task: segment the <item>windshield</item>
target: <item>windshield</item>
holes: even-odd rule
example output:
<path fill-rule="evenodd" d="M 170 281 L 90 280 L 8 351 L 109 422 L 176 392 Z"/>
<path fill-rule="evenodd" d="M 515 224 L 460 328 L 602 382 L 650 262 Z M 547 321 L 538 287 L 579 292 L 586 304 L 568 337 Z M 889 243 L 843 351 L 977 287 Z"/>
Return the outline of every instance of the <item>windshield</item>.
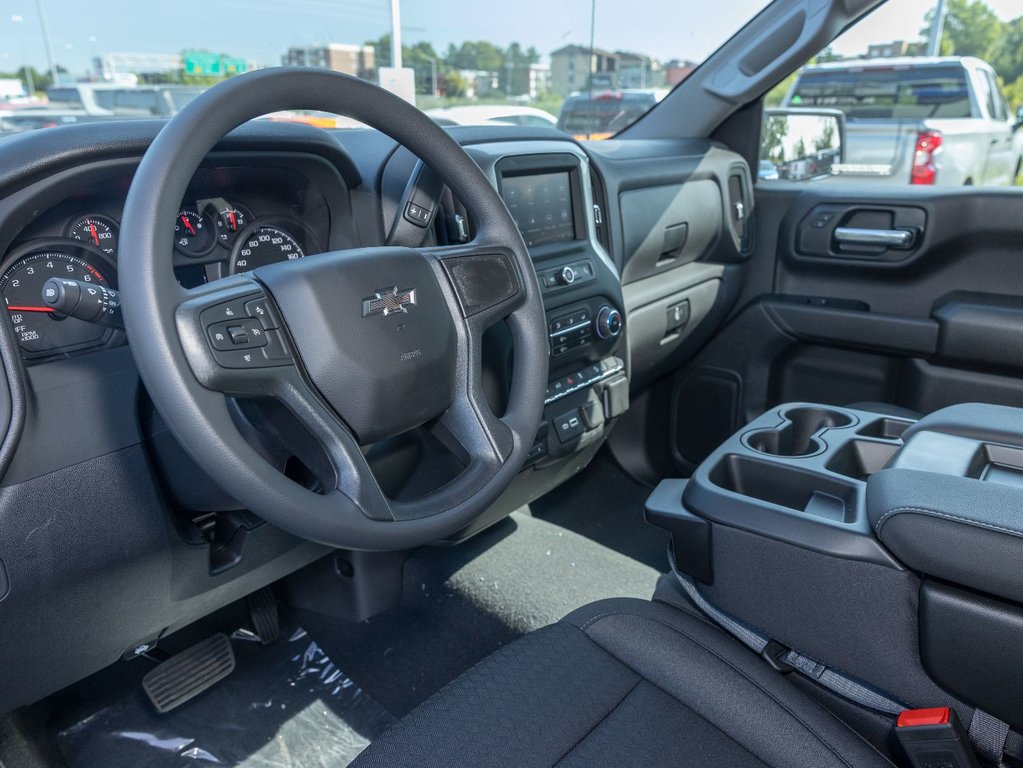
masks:
<path fill-rule="evenodd" d="M 633 124 L 761 8 L 765 0 L 738 0 L 722 15 L 710 0 L 639 0 L 626 4 L 595 0 L 525 0 L 480 12 L 479 0 L 435 0 L 431 3 L 384 0 L 224 0 L 213 4 L 200 0 L 152 3 L 123 0 L 8 0 L 0 24 L 0 115 L 20 113 L 15 119 L 0 119 L 0 131 L 10 132 L 101 120 L 170 117 L 205 88 L 249 70 L 278 66 L 310 66 L 330 69 L 378 83 L 412 102 L 443 126 L 498 124 L 555 128 L 582 139 L 604 139 Z M 325 128 L 357 127 L 353 121 L 323 112 L 274 113 L 262 119 L 298 122 Z"/>
<path fill-rule="evenodd" d="M 841 109 L 848 119 L 899 119 L 968 118 L 972 116 L 971 105 L 965 70 L 961 65 L 865 67 L 854 65 L 806 70 L 799 76 L 791 98 L 791 105 L 802 107 L 824 107 Z"/>

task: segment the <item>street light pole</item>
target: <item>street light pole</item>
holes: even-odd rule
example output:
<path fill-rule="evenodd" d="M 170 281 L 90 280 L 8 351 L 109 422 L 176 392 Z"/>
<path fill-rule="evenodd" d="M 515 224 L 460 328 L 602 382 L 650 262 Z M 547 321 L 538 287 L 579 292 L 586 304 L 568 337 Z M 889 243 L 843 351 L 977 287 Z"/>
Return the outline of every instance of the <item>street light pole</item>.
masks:
<path fill-rule="evenodd" d="M 53 56 L 47 21 L 43 5 L 43 0 L 36 0 L 37 9 L 49 69 L 53 86 L 58 84 L 57 71 Z"/>
<path fill-rule="evenodd" d="M 946 0 L 937 0 L 933 15 L 927 50 L 927 55 L 932 57 L 940 55 L 940 46 L 943 35 L 943 31 L 946 14 Z"/>
<path fill-rule="evenodd" d="M 403 65 L 402 56 L 401 24 L 400 15 L 400 0 L 391 0 L 391 66 L 397 69 L 401 69 Z"/>

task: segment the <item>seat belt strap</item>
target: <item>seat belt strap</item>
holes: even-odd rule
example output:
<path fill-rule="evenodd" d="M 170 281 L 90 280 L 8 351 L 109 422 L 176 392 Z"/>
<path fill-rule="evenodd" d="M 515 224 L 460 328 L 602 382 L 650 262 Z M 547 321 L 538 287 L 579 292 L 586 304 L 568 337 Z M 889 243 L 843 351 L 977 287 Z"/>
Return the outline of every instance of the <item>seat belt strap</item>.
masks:
<path fill-rule="evenodd" d="M 976 750 L 988 764 L 1000 768 L 1005 766 L 1004 757 L 1010 730 L 1009 725 L 980 709 L 975 709 L 968 730 L 970 740 Z"/>
<path fill-rule="evenodd" d="M 762 656 L 769 645 L 786 648 L 776 658 L 796 671 L 844 698 L 865 707 L 888 714 L 897 714 L 908 708 L 896 699 L 792 649 L 783 646 L 766 635 L 720 610 L 703 597 L 692 578 L 680 572 L 676 566 L 672 549 L 668 547 L 668 556 L 672 571 L 684 592 L 699 610 L 715 623 L 756 653 Z"/>

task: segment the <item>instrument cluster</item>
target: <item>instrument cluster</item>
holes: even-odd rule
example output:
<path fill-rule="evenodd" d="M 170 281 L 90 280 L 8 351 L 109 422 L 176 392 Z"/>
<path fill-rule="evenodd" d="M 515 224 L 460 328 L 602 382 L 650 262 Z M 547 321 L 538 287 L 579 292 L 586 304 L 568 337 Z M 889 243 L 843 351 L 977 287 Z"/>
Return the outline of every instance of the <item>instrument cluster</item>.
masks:
<path fill-rule="evenodd" d="M 46 300 L 47 282 L 54 278 L 75 282 L 84 298 L 94 291 L 116 295 L 120 222 L 107 213 L 78 212 L 64 222 L 59 234 L 31 239 L 10 250 L 0 262 L 0 292 L 24 360 L 32 362 L 61 357 L 125 342 L 123 331 L 106 323 L 93 322 L 65 314 Z M 287 215 L 255 215 L 247 206 L 215 197 L 184 202 L 167 234 L 173 237 L 174 268 L 182 285 L 189 288 L 228 275 L 250 271 L 269 264 L 298 259 L 320 250 L 315 237 L 302 222 Z"/>

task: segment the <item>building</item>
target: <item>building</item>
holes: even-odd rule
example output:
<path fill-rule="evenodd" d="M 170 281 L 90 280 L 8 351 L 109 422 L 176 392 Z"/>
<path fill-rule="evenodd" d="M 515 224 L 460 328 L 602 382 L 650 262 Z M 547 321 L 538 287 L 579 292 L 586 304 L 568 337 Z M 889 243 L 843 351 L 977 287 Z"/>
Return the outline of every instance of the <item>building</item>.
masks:
<path fill-rule="evenodd" d="M 660 62 L 646 55 L 637 53 L 620 51 L 616 52 L 618 59 L 618 88 L 652 88 L 663 87 L 665 80 L 665 74 Z"/>
<path fill-rule="evenodd" d="M 664 85 L 670 87 L 677 85 L 688 77 L 695 69 L 697 65 L 693 61 L 685 60 L 673 59 L 663 65 L 664 79 Z"/>
<path fill-rule="evenodd" d="M 339 43 L 331 43 L 326 45 L 290 47 L 281 62 L 286 66 L 306 66 L 324 68 L 366 79 L 375 79 L 376 64 L 375 59 L 375 48 L 371 45 L 362 45 Z"/>
<path fill-rule="evenodd" d="M 568 45 L 552 52 L 550 56 L 550 90 L 563 96 L 591 87 L 602 89 L 614 89 L 618 87 L 618 55 L 601 49 L 574 45 Z"/>
<path fill-rule="evenodd" d="M 891 58 L 922 55 L 924 44 L 919 42 L 909 42 L 901 40 L 897 40 L 888 43 L 872 44 L 868 46 L 867 52 L 863 58 Z"/>
<path fill-rule="evenodd" d="M 528 96 L 532 99 L 536 99 L 545 94 L 551 90 L 551 69 L 549 65 L 541 64 L 531 64 L 528 69 Z"/>
<path fill-rule="evenodd" d="M 497 71 L 475 70 L 458 70 L 459 76 L 465 84 L 465 92 L 461 95 L 472 99 L 502 94 L 500 86 L 500 75 Z"/>

